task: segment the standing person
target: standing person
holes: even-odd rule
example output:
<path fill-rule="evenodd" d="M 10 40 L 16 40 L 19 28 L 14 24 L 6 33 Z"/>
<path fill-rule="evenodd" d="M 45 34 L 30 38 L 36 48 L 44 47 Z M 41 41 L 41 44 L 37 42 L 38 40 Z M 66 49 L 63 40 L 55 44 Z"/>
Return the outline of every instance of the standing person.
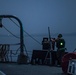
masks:
<path fill-rule="evenodd" d="M 61 65 L 61 61 L 63 56 L 65 52 L 65 40 L 61 37 L 63 37 L 62 34 L 59 34 L 56 40 L 55 39 L 57 50 L 57 65 Z"/>

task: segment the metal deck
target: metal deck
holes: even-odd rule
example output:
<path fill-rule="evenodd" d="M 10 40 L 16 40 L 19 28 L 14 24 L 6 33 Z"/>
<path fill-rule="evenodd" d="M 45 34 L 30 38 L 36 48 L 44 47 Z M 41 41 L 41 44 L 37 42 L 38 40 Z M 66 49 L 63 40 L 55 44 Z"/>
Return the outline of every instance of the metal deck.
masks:
<path fill-rule="evenodd" d="M 38 65 L 24 64 L 20 65 L 16 63 L 0 63 L 0 71 L 4 72 L 6 75 L 66 75 L 64 74 L 63 73 L 61 67 L 48 66 L 44 65 Z"/>

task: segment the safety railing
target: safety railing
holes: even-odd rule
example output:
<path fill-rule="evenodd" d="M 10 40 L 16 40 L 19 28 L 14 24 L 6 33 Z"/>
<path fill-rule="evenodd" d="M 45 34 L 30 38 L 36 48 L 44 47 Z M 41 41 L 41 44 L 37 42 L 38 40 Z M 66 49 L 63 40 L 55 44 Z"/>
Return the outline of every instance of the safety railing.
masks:
<path fill-rule="evenodd" d="M 9 62 L 13 63 L 11 62 L 17 62 L 17 61 L 18 56 L 20 52 L 19 48 L 20 50 L 20 46 L 17 45 L 19 44 L 17 44 L 13 45 L 9 44 L 0 44 L 0 62 L 5 62 L 3 63 Z M 29 62 L 31 59 L 30 58 L 32 54 L 32 51 L 28 51 L 29 58 Z M 19 47 L 17 49 L 14 49 L 10 46 L 18 46 Z M 25 51 L 25 53 L 26 53 L 26 52 Z"/>
<path fill-rule="evenodd" d="M 9 61 L 8 57 L 8 53 L 10 48 L 10 45 L 8 44 L 0 44 L 0 60 L 1 62 L 8 61 Z"/>

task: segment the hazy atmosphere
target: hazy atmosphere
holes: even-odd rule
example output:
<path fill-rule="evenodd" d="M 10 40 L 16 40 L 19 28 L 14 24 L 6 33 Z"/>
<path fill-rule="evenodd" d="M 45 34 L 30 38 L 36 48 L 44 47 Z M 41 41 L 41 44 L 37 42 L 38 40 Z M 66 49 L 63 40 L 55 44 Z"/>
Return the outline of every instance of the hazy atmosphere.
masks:
<path fill-rule="evenodd" d="M 43 37 L 49 37 L 48 32 L 48 27 L 50 27 L 50 31 L 52 39 L 53 38 L 57 38 L 57 35 L 60 33 L 64 34 L 63 35 L 64 40 L 65 38 L 67 51 L 72 52 L 76 47 L 76 20 L 75 22 L 76 18 L 76 0 L 0 0 L 0 15 L 13 15 L 19 18 L 21 21 L 23 25 L 23 28 L 26 32 L 24 32 L 24 42 L 26 46 L 27 50 L 28 51 L 32 51 L 33 49 L 38 50 L 38 49 L 40 50 L 42 49 L 42 45 L 38 43 L 39 41 L 41 44 Z M 3 28 L 0 28 L 0 43 L 9 43 L 7 44 L 14 43 L 19 43 L 19 39 L 18 39 L 14 37 Z M 14 35 L 19 36 L 19 28 L 9 19 L 3 19 L 3 21 L 2 22 L 5 27 L 14 34 Z M 29 36 L 25 33 L 27 32 L 28 33 L 34 38 L 38 41 L 37 43 L 35 40 L 34 40 Z M 18 24 L 15 20 L 14 21 Z"/>

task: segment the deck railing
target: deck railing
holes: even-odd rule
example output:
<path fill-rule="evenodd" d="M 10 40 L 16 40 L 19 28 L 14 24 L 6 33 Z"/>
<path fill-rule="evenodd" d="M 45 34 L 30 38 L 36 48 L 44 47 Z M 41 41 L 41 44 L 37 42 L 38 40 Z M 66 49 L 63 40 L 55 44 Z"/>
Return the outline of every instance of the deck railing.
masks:
<path fill-rule="evenodd" d="M 20 50 L 19 49 L 20 47 L 17 49 L 16 50 L 11 48 L 11 45 L 9 44 L 0 44 L 0 62 L 6 62 L 4 63 L 9 62 L 17 62 L 18 54 L 19 56 Z M 30 62 L 30 58 L 32 54 L 32 51 L 28 51 L 29 59 Z M 26 52 L 25 53 L 26 55 Z"/>

